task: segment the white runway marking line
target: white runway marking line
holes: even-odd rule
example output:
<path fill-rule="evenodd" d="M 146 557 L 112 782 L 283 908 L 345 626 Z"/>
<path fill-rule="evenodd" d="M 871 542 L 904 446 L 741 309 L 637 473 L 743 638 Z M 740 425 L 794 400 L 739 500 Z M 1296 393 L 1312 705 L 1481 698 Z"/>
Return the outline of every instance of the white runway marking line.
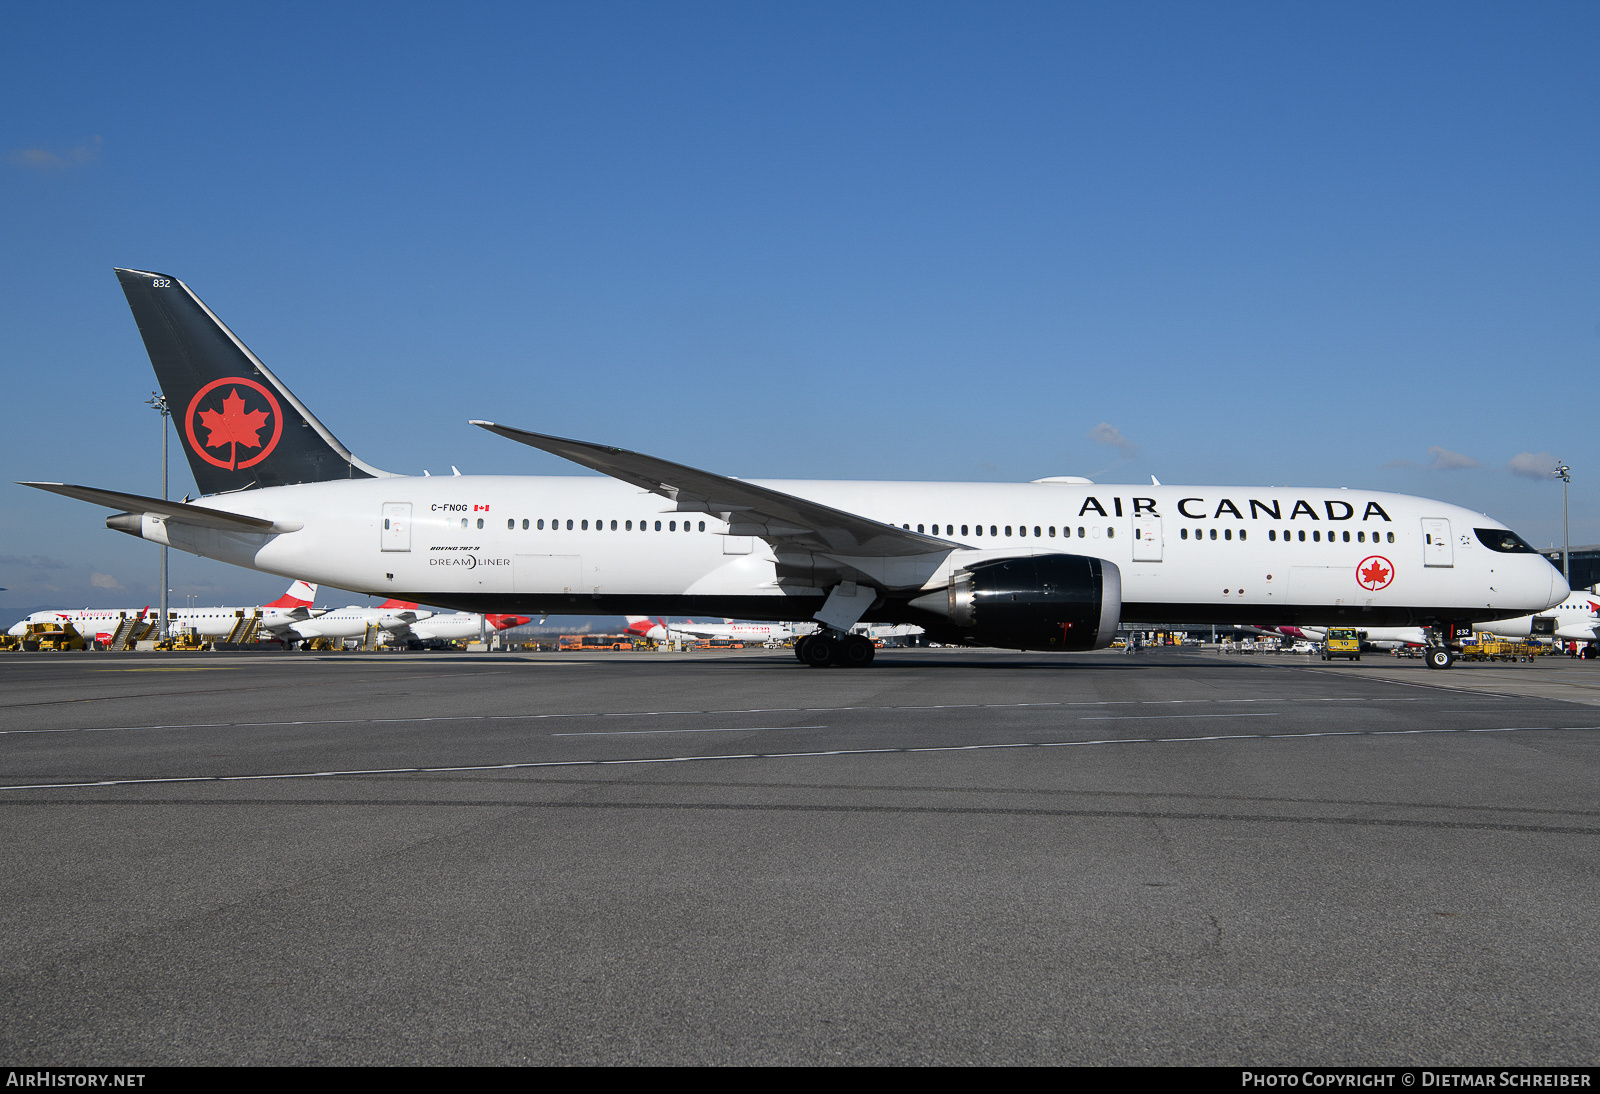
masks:
<path fill-rule="evenodd" d="M 1600 726 L 1558 727 L 1541 726 L 1482 729 L 1437 729 L 1374 731 L 1335 731 L 1283 734 L 1248 734 L 1195 737 L 1114 739 L 1082 741 L 1024 742 L 946 746 L 868 748 L 779 753 L 761 753 L 523 762 L 477 765 L 280 773 L 222 776 L 158 777 L 0 786 L 0 791 L 15 791 L 208 782 L 237 782 L 428 773 L 448 774 L 471 772 L 751 760 L 873 755 L 945 753 L 971 751 L 1166 743 L 1199 743 L 1242 740 L 1284 740 L 1347 736 L 1427 735 L 1492 733 L 1600 731 Z"/>
<path fill-rule="evenodd" d="M 809 725 L 809 726 L 775 727 L 700 728 L 653 730 L 599 731 L 563 733 L 552 733 L 550 737 L 572 737 L 634 735 L 650 735 L 696 733 L 743 732 L 760 732 L 827 729 L 827 725 Z"/>
<path fill-rule="evenodd" d="M 712 710 L 553 713 L 540 714 L 429 716 L 394 718 L 307 719 L 252 722 L 187 723 L 105 727 L 74 727 L 20 730 L 0 730 L 0 736 L 63 733 L 91 733 L 213 728 L 263 728 L 355 724 L 379 725 L 448 722 L 503 721 L 530 721 L 554 719 L 661 717 L 731 715 L 757 713 L 808 713 L 877 711 L 1057 708 L 1239 703 L 1424 702 L 1422 698 L 1344 697 L 1285 697 L 1281 698 L 1200 699 L 992 704 L 931 704 L 872 706 L 759 708 Z"/>
<path fill-rule="evenodd" d="M 1257 717 L 1275 717 L 1282 716 L 1280 712 L 1269 712 L 1265 713 L 1215 714 L 1179 715 L 1088 716 L 1078 719 L 1082 721 L 1141 720 L 1184 720 L 1224 718 L 1231 719 Z"/>

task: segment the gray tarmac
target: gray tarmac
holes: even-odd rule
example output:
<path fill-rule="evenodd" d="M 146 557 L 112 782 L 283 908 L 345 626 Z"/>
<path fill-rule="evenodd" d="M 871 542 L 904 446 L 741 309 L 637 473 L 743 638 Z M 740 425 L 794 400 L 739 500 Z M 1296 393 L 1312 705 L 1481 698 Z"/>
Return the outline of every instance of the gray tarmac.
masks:
<path fill-rule="evenodd" d="M 955 650 L 888 651 L 868 670 L 808 670 L 784 650 L 699 654 L 232 655 L 17 654 L 0 656 L 0 1061 L 8 1065 L 337 1064 L 841 1064 L 1593 1065 L 1600 1057 L 1600 778 L 1600 664 L 1565 660 L 1427 671 L 1419 660 L 1327 665 L 1306 658 L 1175 651 L 1067 656 Z"/>

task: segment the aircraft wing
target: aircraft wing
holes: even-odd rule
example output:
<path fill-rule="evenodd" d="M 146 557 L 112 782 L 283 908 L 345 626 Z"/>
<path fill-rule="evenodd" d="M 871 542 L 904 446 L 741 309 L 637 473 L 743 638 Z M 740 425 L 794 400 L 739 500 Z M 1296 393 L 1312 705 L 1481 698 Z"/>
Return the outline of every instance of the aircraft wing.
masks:
<path fill-rule="evenodd" d="M 172 521 L 227 531 L 265 533 L 297 530 L 301 525 L 280 523 L 266 519 L 241 515 L 186 503 L 69 484 L 37 482 L 20 482 L 19 484 L 131 513 L 154 513 Z"/>
<path fill-rule="evenodd" d="M 281 614 L 270 620 L 264 620 L 261 625 L 263 629 L 275 634 L 287 629 L 291 629 L 294 625 L 308 620 L 314 617 L 308 609 L 301 607 L 289 610 L 277 609 Z"/>
<path fill-rule="evenodd" d="M 861 558 L 887 558 L 930 555 L 960 548 L 962 544 L 918 533 L 750 483 L 619 448 L 529 432 L 476 419 L 470 424 L 633 484 L 676 503 L 678 512 L 704 512 L 729 522 L 729 535 L 759 537 L 779 548 Z"/>

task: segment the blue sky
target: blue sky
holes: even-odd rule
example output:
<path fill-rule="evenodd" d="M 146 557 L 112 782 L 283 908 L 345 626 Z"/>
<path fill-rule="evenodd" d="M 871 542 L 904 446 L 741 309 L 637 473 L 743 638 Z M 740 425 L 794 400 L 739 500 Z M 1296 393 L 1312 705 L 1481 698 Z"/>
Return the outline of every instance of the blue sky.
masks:
<path fill-rule="evenodd" d="M 148 493 L 160 484 L 152 373 L 110 267 L 125 264 L 181 276 L 362 458 L 396 472 L 565 473 L 568 466 L 465 425 L 473 417 L 622 445 L 738 476 L 1000 480 L 1080 473 L 1104 481 L 1341 485 L 1412 492 L 1486 510 L 1541 545 L 1560 539 L 1560 486 L 1510 471 L 1554 455 L 1574 465 L 1572 542 L 1600 542 L 1586 383 L 1600 354 L 1595 4 L 922 4 L 18 5 L 7 7 L 0 123 L 5 479 L 65 480 Z M 0 609 L 154 600 L 156 549 L 104 529 L 99 509 L 5 485 L 0 500 Z M 252 602 L 281 593 L 281 580 L 173 554 L 174 600 Z M 193 487 L 174 446 L 174 493 Z"/>

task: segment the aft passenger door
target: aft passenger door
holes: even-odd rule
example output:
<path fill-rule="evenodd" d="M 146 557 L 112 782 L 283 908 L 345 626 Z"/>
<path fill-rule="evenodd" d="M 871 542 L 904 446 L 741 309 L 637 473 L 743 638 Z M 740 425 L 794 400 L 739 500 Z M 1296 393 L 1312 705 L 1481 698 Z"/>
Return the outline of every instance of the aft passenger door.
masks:
<path fill-rule="evenodd" d="M 1160 518 L 1140 517 L 1133 520 L 1133 547 L 1132 560 L 1136 562 L 1162 562 L 1163 554 L 1162 522 Z"/>
<path fill-rule="evenodd" d="M 1435 518 L 1422 518 L 1421 522 L 1424 539 L 1424 566 L 1429 567 L 1453 567 L 1453 546 L 1450 523 L 1447 519 Z"/>
<path fill-rule="evenodd" d="M 381 552 L 410 552 L 411 503 L 384 503 L 382 512 Z"/>

